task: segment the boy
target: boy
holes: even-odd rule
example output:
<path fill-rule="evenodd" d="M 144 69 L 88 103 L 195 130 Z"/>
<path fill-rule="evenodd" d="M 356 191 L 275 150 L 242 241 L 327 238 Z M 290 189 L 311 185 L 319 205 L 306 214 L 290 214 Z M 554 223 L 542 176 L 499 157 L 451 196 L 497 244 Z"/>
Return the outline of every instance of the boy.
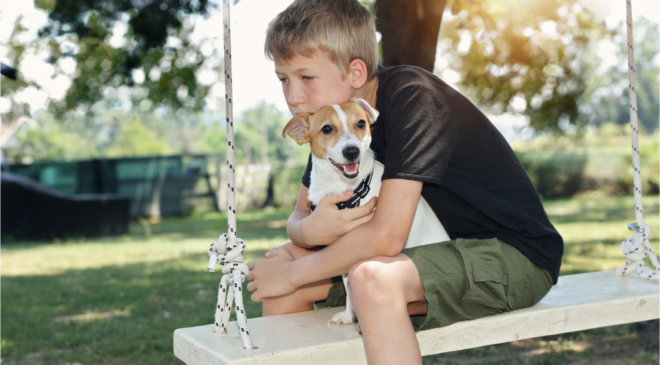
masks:
<path fill-rule="evenodd" d="M 254 301 L 263 301 L 264 316 L 312 310 L 315 302 L 322 301 L 331 306 L 343 305 L 343 287 L 340 280 L 330 279 L 348 272 L 355 312 L 361 326 L 369 364 L 421 364 L 421 355 L 414 331 L 431 328 L 533 305 L 543 297 L 557 280 L 563 247 L 562 239 L 548 220 L 537 194 L 522 166 L 500 133 L 474 105 L 435 76 L 417 68 L 406 66 L 387 68 L 378 67 L 374 20 L 370 12 L 355 0 L 297 0 L 271 22 L 267 34 L 265 53 L 275 61 L 275 70 L 292 114 L 311 113 L 328 104 L 341 104 L 354 97 L 364 98 L 381 113 L 372 132 L 372 148 L 385 167 L 377 208 L 375 199 L 362 207 L 338 211 L 335 204 L 350 199 L 352 192 L 325 198 L 311 214 L 307 195 L 311 165 L 306 171 L 296 207 L 287 224 L 287 232 L 292 242 L 268 253 L 267 258 L 249 262 L 248 288 Z M 453 240 L 404 250 L 419 196 L 424 196 Z"/>

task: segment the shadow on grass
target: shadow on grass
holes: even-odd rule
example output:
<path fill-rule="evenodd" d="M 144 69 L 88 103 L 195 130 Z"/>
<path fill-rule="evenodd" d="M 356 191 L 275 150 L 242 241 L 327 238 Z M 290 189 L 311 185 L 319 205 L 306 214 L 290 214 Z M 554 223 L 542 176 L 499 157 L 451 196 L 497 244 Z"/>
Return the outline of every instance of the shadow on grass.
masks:
<path fill-rule="evenodd" d="M 115 266 L 81 270 L 70 270 L 60 275 L 2 277 L 2 354 L 3 364 L 99 363 L 108 364 L 181 364 L 172 353 L 172 334 L 175 329 L 213 323 L 215 306 L 217 301 L 217 289 L 222 273 L 207 273 L 208 255 L 194 254 L 175 259 L 156 263 Z M 261 317 L 261 304 L 250 301 L 248 293 L 244 288 L 244 300 L 248 317 Z M 246 255 L 246 260 L 264 256 L 265 250 L 255 250 Z M 89 314 L 81 319 L 63 317 L 81 314 Z"/>

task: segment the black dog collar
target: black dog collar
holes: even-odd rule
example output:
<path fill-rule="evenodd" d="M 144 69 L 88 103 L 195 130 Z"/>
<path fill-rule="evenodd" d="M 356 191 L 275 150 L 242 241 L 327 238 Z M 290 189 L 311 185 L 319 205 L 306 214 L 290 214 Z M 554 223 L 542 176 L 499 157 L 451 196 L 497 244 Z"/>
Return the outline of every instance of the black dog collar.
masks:
<path fill-rule="evenodd" d="M 349 200 L 336 204 L 339 210 L 350 208 L 357 208 L 360 204 L 360 200 L 367 196 L 370 190 L 370 184 L 372 179 L 373 171 L 354 189 L 354 194 Z M 312 213 L 315 209 L 316 205 L 312 204 L 311 209 Z"/>

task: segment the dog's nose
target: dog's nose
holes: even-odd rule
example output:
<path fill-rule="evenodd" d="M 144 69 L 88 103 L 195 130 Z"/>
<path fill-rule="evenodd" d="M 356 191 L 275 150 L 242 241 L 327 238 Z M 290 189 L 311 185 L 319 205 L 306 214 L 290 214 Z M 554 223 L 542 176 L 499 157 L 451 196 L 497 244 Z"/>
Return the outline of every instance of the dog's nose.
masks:
<path fill-rule="evenodd" d="M 359 156 L 360 154 L 360 150 L 357 146 L 351 145 L 346 147 L 345 147 L 342 152 L 343 155 L 347 160 L 352 161 L 356 160 Z"/>

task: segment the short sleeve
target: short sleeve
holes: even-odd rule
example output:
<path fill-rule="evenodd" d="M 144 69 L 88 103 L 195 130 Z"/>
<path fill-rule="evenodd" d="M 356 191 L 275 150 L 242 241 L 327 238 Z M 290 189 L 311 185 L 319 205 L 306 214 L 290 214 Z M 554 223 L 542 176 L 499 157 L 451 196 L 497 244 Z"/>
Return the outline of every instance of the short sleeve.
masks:
<path fill-rule="evenodd" d="M 310 179 L 312 168 L 312 154 L 310 153 L 307 165 L 304 173 L 302 177 L 302 183 L 305 187 L 309 188 L 310 187 L 311 179 Z"/>
<path fill-rule="evenodd" d="M 386 145 L 384 152 L 384 158 L 385 162 L 383 179 L 399 178 L 434 183 L 440 185 L 458 139 L 458 121 L 453 120 L 451 112 L 442 99 L 441 91 L 428 84 L 411 84 L 393 94 L 388 107 L 388 115 L 381 125 Z"/>

